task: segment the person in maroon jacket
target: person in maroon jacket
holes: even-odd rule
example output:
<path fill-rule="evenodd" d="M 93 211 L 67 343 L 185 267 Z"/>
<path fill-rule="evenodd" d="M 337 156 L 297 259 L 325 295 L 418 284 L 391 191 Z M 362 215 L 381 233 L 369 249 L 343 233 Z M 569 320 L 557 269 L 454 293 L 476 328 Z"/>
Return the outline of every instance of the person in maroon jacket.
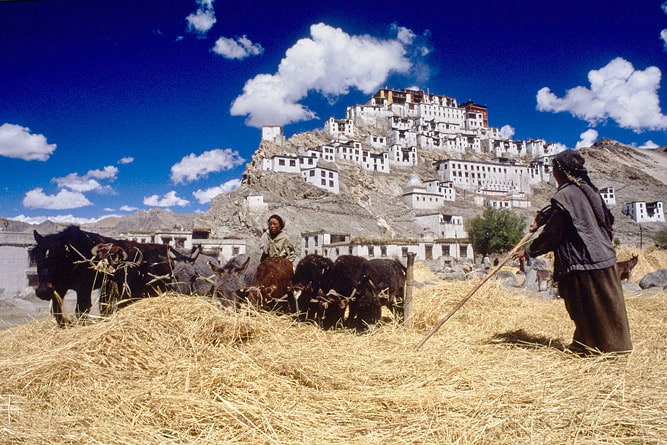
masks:
<path fill-rule="evenodd" d="M 554 252 L 554 267 L 553 278 L 558 284 L 558 291 L 575 326 L 573 340 L 568 349 L 579 354 L 600 353 L 616 353 L 631 352 L 632 345 L 624 297 L 619 276 L 616 269 L 616 254 L 612 240 L 613 217 L 589 177 L 583 156 L 575 150 L 567 150 L 556 155 L 553 161 L 553 175 L 558 184 L 558 190 L 552 198 L 550 206 L 544 211 L 539 212 L 531 226 L 531 232 L 544 225 L 544 229 L 520 256 L 526 259 L 550 252 Z"/>

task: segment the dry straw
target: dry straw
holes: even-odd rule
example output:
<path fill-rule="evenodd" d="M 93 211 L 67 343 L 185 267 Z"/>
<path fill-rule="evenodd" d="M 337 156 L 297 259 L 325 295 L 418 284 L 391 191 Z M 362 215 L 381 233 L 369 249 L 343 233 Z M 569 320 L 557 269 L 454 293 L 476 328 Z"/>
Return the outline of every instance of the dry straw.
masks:
<path fill-rule="evenodd" d="M 390 322 L 364 336 L 345 331 L 328 332 L 272 314 L 248 312 L 230 313 L 203 298 L 169 294 L 131 304 L 109 319 L 63 329 L 46 319 L 0 332 L 0 444 L 396 444 L 659 444 L 667 437 L 667 291 L 629 293 L 627 301 L 635 349 L 629 356 L 580 358 L 561 350 L 570 341 L 573 327 L 560 300 L 533 299 L 508 290 L 492 279 L 417 353 L 413 348 L 429 329 L 477 283 L 473 282 L 442 282 L 417 263 L 414 326 L 411 331 Z"/>

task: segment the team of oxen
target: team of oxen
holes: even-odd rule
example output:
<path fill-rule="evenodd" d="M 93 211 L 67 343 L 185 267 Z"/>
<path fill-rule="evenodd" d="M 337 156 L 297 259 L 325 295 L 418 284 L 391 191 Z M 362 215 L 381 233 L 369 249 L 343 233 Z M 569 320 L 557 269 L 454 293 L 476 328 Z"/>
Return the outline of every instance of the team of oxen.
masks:
<path fill-rule="evenodd" d="M 100 289 L 100 315 L 109 315 L 122 305 L 140 298 L 155 296 L 170 290 L 184 294 L 210 296 L 231 311 L 248 304 L 257 309 L 291 314 L 301 320 L 315 323 L 325 329 L 345 327 L 361 330 L 369 329 L 380 321 L 383 307 L 388 307 L 397 319 L 402 319 L 407 269 L 398 260 L 385 258 L 369 259 L 351 255 L 340 255 L 335 261 L 316 254 L 307 255 L 294 267 L 288 259 L 273 256 L 260 262 L 254 257 L 242 253 L 220 266 L 216 259 L 202 254 L 199 245 L 186 254 L 163 244 L 152 244 L 116 239 L 85 231 L 76 226 L 70 226 L 58 233 L 43 236 L 34 231 L 36 244 L 31 253 L 38 272 L 37 297 L 52 301 L 52 312 L 60 326 L 69 323 L 63 312 L 63 297 L 69 289 L 77 294 L 76 313 L 79 318 L 91 310 L 93 290 Z"/>

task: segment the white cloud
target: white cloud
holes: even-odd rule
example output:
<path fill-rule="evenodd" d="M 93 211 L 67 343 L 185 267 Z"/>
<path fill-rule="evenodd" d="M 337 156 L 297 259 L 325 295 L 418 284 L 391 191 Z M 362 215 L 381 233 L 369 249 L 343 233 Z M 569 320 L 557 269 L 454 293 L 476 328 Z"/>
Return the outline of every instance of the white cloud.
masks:
<path fill-rule="evenodd" d="M 660 146 L 652 141 L 653 140 L 649 140 L 636 148 L 643 149 L 655 149 L 660 148 Z"/>
<path fill-rule="evenodd" d="M 5 123 L 0 126 L 0 156 L 20 159 L 28 161 L 36 160 L 45 162 L 56 149 L 56 144 L 48 144 L 45 136 L 41 134 L 30 134 L 30 128 L 24 127 L 8 123 Z"/>
<path fill-rule="evenodd" d="M 171 191 L 160 197 L 157 195 L 153 195 L 148 197 L 144 197 L 143 204 L 148 206 L 157 207 L 171 207 L 176 206 L 183 207 L 189 204 L 189 201 L 181 198 L 177 196 L 175 191 Z"/>
<path fill-rule="evenodd" d="M 42 188 L 36 188 L 27 192 L 22 202 L 23 206 L 29 208 L 38 208 L 54 210 L 60 210 L 84 207 L 92 204 L 82 193 L 65 190 L 61 190 L 55 195 L 48 195 L 44 193 Z"/>
<path fill-rule="evenodd" d="M 128 164 L 134 162 L 134 158 L 132 157 L 122 157 L 118 162 L 118 164 L 123 164 L 121 165 Z"/>
<path fill-rule="evenodd" d="M 122 205 L 119 210 L 126 212 L 132 212 L 138 210 L 138 208 L 136 207 L 126 205 Z"/>
<path fill-rule="evenodd" d="M 657 91 L 660 85 L 661 75 L 660 69 L 654 66 L 649 67 L 644 70 L 635 70 L 631 63 L 621 58 L 616 58 L 603 68 L 589 72 L 590 89 L 580 86 L 568 90 L 565 98 L 557 98 L 547 86 L 537 92 L 537 109 L 541 111 L 561 112 L 566 111 L 592 125 L 612 119 L 622 128 L 627 128 L 639 132 L 646 130 L 667 130 L 667 116 L 661 113 Z"/>
<path fill-rule="evenodd" d="M 211 29 L 216 22 L 215 13 L 213 6 L 213 0 L 197 0 L 198 8 L 197 10 L 186 17 L 186 20 L 188 24 L 188 31 L 204 35 Z"/>
<path fill-rule="evenodd" d="M 242 60 L 248 57 L 260 55 L 264 52 L 264 48 L 260 44 L 254 43 L 245 35 L 235 40 L 231 38 L 221 37 L 216 41 L 215 45 L 212 49 L 213 52 L 222 56 L 227 59 L 233 59 Z"/>
<path fill-rule="evenodd" d="M 396 30 L 397 38 L 399 41 L 405 45 L 410 45 L 414 40 L 416 36 L 413 31 L 407 28 L 398 26 L 394 24 L 392 28 Z"/>
<path fill-rule="evenodd" d="M 661 8 L 666 15 L 667 13 L 667 1 L 666 1 L 661 4 Z"/>
<path fill-rule="evenodd" d="M 91 191 L 106 192 L 110 192 L 111 188 L 108 186 L 103 186 L 99 181 L 107 180 L 111 181 L 115 180 L 118 172 L 118 168 L 114 166 L 107 166 L 100 170 L 91 170 L 81 177 L 76 173 L 71 173 L 64 177 L 54 178 L 51 181 L 57 184 L 59 188 L 65 188 L 77 192 L 86 192 Z"/>
<path fill-rule="evenodd" d="M 410 31 L 405 28 L 393 27 L 398 37 L 391 40 L 382 40 L 366 35 L 352 36 L 337 28 L 320 23 L 310 26 L 311 37 L 301 39 L 288 49 L 275 74 L 260 74 L 245 83 L 242 94 L 235 99 L 231 108 L 231 114 L 236 116 L 247 115 L 246 124 L 255 127 L 266 125 L 282 125 L 317 118 L 316 113 L 298 102 L 312 92 L 316 92 L 332 100 L 349 92 L 351 87 L 369 95 L 383 85 L 391 73 L 408 73 L 414 65 L 408 56 L 407 41 L 411 42 Z"/>
<path fill-rule="evenodd" d="M 512 139 L 515 133 L 515 129 L 512 126 L 508 125 L 504 125 L 499 131 L 500 136 L 505 139 L 509 140 Z"/>
<path fill-rule="evenodd" d="M 210 173 L 233 169 L 237 166 L 242 165 L 245 161 L 236 150 L 228 149 L 215 149 L 203 152 L 200 156 L 196 156 L 193 152 L 171 167 L 171 178 L 174 183 L 193 181 L 204 177 Z"/>
<path fill-rule="evenodd" d="M 95 223 L 101 220 L 102 218 L 89 218 L 75 217 L 70 214 L 66 215 L 46 216 L 27 216 L 22 214 L 11 218 L 13 220 L 23 222 L 30 224 L 40 224 L 48 220 L 56 223 L 67 224 L 88 224 Z M 103 218 L 108 216 L 110 215 L 105 215 Z"/>
<path fill-rule="evenodd" d="M 592 146 L 595 141 L 597 140 L 598 136 L 598 132 L 593 129 L 589 129 L 580 134 L 580 139 L 575 146 L 575 149 Z"/>
<path fill-rule="evenodd" d="M 242 182 L 238 179 L 234 179 L 228 181 L 224 183 L 219 186 L 214 187 L 204 190 L 199 189 L 191 194 L 197 199 L 200 204 L 205 204 L 209 203 L 215 197 L 221 194 L 228 193 L 236 189 Z"/>

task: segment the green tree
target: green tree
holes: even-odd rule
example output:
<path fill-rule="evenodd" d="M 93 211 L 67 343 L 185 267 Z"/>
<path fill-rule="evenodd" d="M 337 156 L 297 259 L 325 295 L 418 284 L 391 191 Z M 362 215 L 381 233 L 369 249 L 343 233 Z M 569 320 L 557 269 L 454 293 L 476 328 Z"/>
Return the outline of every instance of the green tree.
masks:
<path fill-rule="evenodd" d="M 470 219 L 464 224 L 473 245 L 475 252 L 482 254 L 502 253 L 511 250 L 524 236 L 527 226 L 525 218 L 515 213 L 508 209 L 495 209 L 488 206 L 483 212 L 483 214 Z"/>

